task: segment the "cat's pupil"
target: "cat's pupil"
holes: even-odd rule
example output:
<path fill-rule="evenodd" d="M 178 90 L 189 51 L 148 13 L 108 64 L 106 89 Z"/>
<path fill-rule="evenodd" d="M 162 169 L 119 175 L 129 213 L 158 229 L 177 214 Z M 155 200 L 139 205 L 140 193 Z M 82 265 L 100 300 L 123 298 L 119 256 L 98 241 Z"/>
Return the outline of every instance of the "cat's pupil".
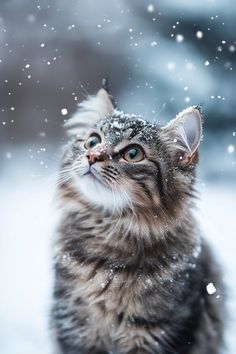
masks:
<path fill-rule="evenodd" d="M 91 139 L 89 144 L 90 146 L 91 147 L 95 146 L 98 142 L 98 138 L 95 138 Z"/>
<path fill-rule="evenodd" d="M 100 143 L 100 139 L 96 136 L 92 136 L 94 137 L 90 137 L 87 142 L 87 144 L 88 148 L 92 148 L 99 143 Z"/>
<path fill-rule="evenodd" d="M 138 150 L 134 148 L 129 151 L 129 155 L 130 159 L 135 159 L 136 158 L 138 154 Z"/>

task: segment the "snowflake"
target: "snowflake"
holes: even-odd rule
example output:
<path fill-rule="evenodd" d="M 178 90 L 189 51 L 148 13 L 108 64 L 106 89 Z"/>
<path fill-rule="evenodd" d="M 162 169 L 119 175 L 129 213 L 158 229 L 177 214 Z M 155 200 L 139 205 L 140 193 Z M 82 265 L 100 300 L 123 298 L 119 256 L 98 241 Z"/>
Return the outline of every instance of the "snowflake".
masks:
<path fill-rule="evenodd" d="M 209 283 L 206 288 L 207 291 L 209 295 L 211 295 L 215 293 L 216 291 L 216 289 L 213 283 Z"/>
<path fill-rule="evenodd" d="M 198 39 L 202 39 L 204 35 L 202 31 L 201 32 L 200 30 L 196 32 L 196 36 Z"/>
<path fill-rule="evenodd" d="M 176 36 L 176 40 L 179 44 L 180 43 L 184 41 L 184 36 L 181 34 L 177 34 Z"/>
<path fill-rule="evenodd" d="M 233 154 L 235 150 L 234 144 L 233 146 L 232 144 L 228 146 L 227 149 L 227 150 L 229 154 Z"/>
<path fill-rule="evenodd" d="M 63 115 L 67 115 L 68 114 L 68 110 L 66 108 L 62 108 L 61 111 L 62 116 Z"/>
<path fill-rule="evenodd" d="M 149 4 L 147 7 L 147 11 L 151 13 L 154 12 L 155 9 L 153 4 Z"/>

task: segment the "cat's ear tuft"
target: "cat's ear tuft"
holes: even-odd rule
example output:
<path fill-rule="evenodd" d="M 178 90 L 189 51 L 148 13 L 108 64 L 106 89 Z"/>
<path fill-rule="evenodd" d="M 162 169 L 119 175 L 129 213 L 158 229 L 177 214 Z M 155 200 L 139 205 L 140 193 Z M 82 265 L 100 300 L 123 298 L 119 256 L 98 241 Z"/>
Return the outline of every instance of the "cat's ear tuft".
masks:
<path fill-rule="evenodd" d="M 105 116 L 104 117 L 104 118 L 109 116 L 114 112 L 115 108 L 112 101 L 111 97 L 106 89 L 102 87 L 98 92 L 97 94 L 98 102 L 101 106 L 101 115 Z"/>
<path fill-rule="evenodd" d="M 94 127 L 100 119 L 105 118 L 109 116 L 114 112 L 115 108 L 109 95 L 105 89 L 101 88 L 96 95 L 92 96 L 88 96 L 88 98 L 80 103 L 77 111 L 72 118 L 69 119 L 65 124 L 66 129 L 68 129 L 68 135 L 79 135 L 82 139 L 86 133 L 88 129 Z"/>
<path fill-rule="evenodd" d="M 179 164 L 184 165 L 192 165 L 196 164 L 198 159 L 198 155 L 197 150 L 201 141 L 202 135 L 202 111 L 201 107 L 197 106 L 193 106 L 186 109 L 177 115 L 177 117 L 166 125 L 163 129 L 167 133 L 169 138 L 171 138 L 170 142 L 173 144 L 173 147 L 179 160 Z"/>

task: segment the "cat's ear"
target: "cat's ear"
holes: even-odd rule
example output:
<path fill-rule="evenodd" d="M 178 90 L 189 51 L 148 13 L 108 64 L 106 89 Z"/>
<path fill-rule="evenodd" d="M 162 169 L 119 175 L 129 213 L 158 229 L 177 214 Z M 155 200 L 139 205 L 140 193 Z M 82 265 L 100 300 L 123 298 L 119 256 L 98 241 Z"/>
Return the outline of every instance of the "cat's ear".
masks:
<path fill-rule="evenodd" d="M 174 151 L 176 163 L 183 166 L 186 165 L 195 165 L 198 160 L 198 154 L 197 150 L 199 146 L 202 136 L 202 111 L 201 107 L 197 106 L 193 106 L 186 109 L 177 115 L 175 119 L 169 122 L 166 126 L 162 128 L 168 136 L 168 139 Z"/>
<path fill-rule="evenodd" d="M 109 116 L 114 112 L 115 108 L 110 97 L 110 96 L 104 88 L 101 88 L 96 95 L 90 96 L 85 100 L 78 105 L 78 109 L 74 116 L 68 120 L 65 124 L 67 130 L 69 135 L 78 135 L 82 138 L 85 136 L 89 128 L 91 128 L 96 125 L 99 120 L 105 118 Z"/>

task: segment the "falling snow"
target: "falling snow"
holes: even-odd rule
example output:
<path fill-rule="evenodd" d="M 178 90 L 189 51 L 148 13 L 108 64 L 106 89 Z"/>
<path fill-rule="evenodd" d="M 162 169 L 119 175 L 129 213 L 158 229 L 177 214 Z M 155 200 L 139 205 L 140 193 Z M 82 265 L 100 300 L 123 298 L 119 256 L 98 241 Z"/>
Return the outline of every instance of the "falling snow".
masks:
<path fill-rule="evenodd" d="M 236 49 L 235 45 L 230 45 L 229 48 L 230 53 L 231 52 L 235 52 Z"/>
<path fill-rule="evenodd" d="M 177 34 L 176 36 L 176 40 L 179 44 L 180 43 L 184 41 L 184 36 L 181 34 Z"/>
<path fill-rule="evenodd" d="M 66 108 L 62 108 L 61 111 L 62 116 L 63 115 L 67 115 L 68 114 L 68 110 Z"/>
<path fill-rule="evenodd" d="M 209 295 L 213 295 L 216 291 L 216 289 L 213 283 L 209 283 L 206 288 L 207 291 Z"/>
<path fill-rule="evenodd" d="M 153 41 L 150 43 L 151 47 L 155 47 L 157 44 L 157 42 L 155 41 Z"/>
<path fill-rule="evenodd" d="M 201 32 L 200 30 L 196 32 L 196 36 L 198 39 L 202 39 L 204 35 L 202 31 Z"/>
<path fill-rule="evenodd" d="M 147 11 L 151 13 L 155 11 L 155 8 L 153 4 L 149 4 L 147 7 Z"/>
<path fill-rule="evenodd" d="M 231 146 L 230 144 L 227 148 L 227 150 L 229 154 L 233 154 L 235 151 L 235 146 L 231 144 Z"/>
<path fill-rule="evenodd" d="M 5 354 L 50 352 L 42 334 L 47 334 L 48 296 L 50 265 L 46 266 L 50 255 L 46 256 L 52 232 L 49 204 L 50 193 L 35 176 L 41 175 L 48 167 L 55 172 L 51 166 L 57 159 L 56 151 L 48 151 L 48 145 L 61 145 L 58 126 L 68 117 L 60 118 L 55 112 L 56 108 L 63 117 L 71 111 L 63 106 L 75 108 L 78 102 L 89 93 L 94 94 L 99 86 L 100 78 L 112 70 L 111 92 L 116 91 L 118 104 L 164 124 L 171 116 L 188 105 L 202 104 L 205 118 L 204 129 L 204 142 L 201 152 L 199 182 L 201 193 L 203 215 L 201 219 L 206 236 L 216 247 L 232 300 L 228 300 L 232 313 L 236 313 L 235 300 L 236 295 L 234 262 L 235 230 L 235 195 L 233 183 L 235 179 L 236 164 L 235 85 L 235 60 L 236 44 L 233 26 L 234 0 L 229 0 L 226 11 L 224 2 L 207 0 L 207 6 L 198 2 L 174 2 L 170 0 L 146 3 L 130 2 L 128 7 L 118 0 L 119 7 L 110 6 L 109 10 L 95 7 L 92 19 L 85 1 L 80 10 L 76 1 L 68 4 L 55 0 L 54 5 L 46 4 L 39 0 L 33 5 L 23 0 L 18 15 L 13 18 L 8 13 L 12 5 L 2 8 L 1 17 L 2 48 L 0 62 L 2 77 L 1 124 L 1 157 L 3 162 L 0 179 L 2 211 L 2 229 L 7 236 L 2 239 L 1 269 L 6 281 L 0 296 L 4 307 L 0 313 L 3 336 L 0 350 Z M 229 354 L 234 353 L 236 324 L 228 327 L 232 337 Z M 220 298 L 214 283 L 210 282 L 205 288 L 209 295 Z M 16 260 L 22 275 L 19 285 L 12 259 Z M 11 301 L 17 284 L 20 305 Z M 145 278 L 142 282 L 150 288 L 151 283 Z M 193 256 L 198 255 L 199 250 L 194 250 Z M 222 245 L 222 234 L 226 238 Z"/>

